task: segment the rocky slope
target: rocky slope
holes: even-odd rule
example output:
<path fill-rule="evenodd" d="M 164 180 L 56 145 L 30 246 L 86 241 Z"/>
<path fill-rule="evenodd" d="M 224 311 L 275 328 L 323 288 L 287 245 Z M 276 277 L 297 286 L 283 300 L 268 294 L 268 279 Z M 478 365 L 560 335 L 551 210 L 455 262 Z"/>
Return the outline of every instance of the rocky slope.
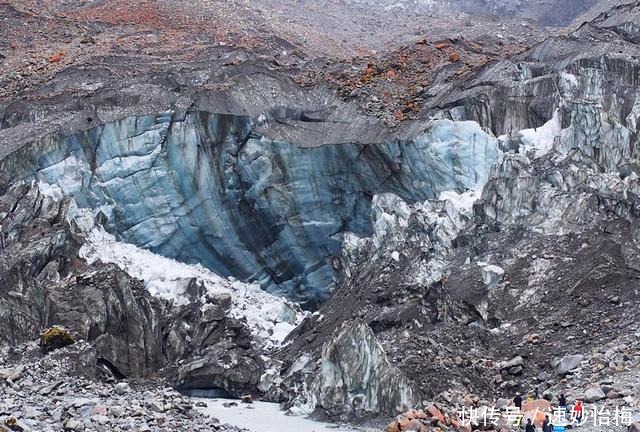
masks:
<path fill-rule="evenodd" d="M 222 44 L 203 29 L 203 45 L 172 59 L 160 40 L 145 59 L 135 50 L 124 17 L 151 31 L 164 21 L 108 4 L 44 8 L 70 24 L 71 40 L 99 30 L 107 49 L 88 48 L 87 56 L 65 64 L 67 54 L 18 84 L 0 104 L 0 344 L 10 346 L 27 343 L 53 324 L 63 325 L 96 349 L 96 361 L 114 377 L 159 377 L 184 392 L 252 394 L 285 403 L 293 412 L 313 412 L 346 419 L 390 416 L 433 399 L 452 407 L 486 405 L 519 391 L 579 396 L 603 392 L 609 403 L 638 408 L 635 394 L 638 268 L 637 218 L 638 158 L 638 4 L 619 5 L 591 21 L 526 49 L 538 36 L 490 51 L 477 35 L 438 41 L 425 38 L 375 57 L 340 63 L 275 55 L 282 47 L 241 39 Z M 11 22 L 21 22 L 27 12 L 14 5 L 3 5 Z M 122 51 L 109 43 L 116 34 L 124 40 Z M 196 34 L 177 25 L 174 36 Z M 40 22 L 45 15 L 30 11 L 30 19 Z M 18 53 L 2 66 L 12 67 Z"/>
<path fill-rule="evenodd" d="M 219 389 L 231 395 L 258 394 L 261 377 L 267 367 L 263 350 L 277 343 L 299 320 L 297 307 L 263 292 L 258 287 L 222 278 L 200 268 L 181 268 L 180 264 L 118 242 L 95 225 L 94 216 L 79 208 L 73 199 L 63 198 L 60 190 L 32 183 L 13 186 L 0 200 L 2 224 L 0 315 L 2 319 L 2 346 L 14 346 L 35 339 L 42 329 L 52 325 L 64 325 L 79 337 L 92 343 L 98 353 L 98 361 L 112 371 L 115 377 L 135 377 L 162 376 L 177 388 L 196 389 Z M 164 273 L 152 267 L 151 263 L 164 269 Z M 144 266 L 143 272 L 131 263 Z"/>
<path fill-rule="evenodd" d="M 218 421 L 197 413 L 190 401 L 160 381 L 147 381 L 143 383 L 111 382 L 96 382 L 96 350 L 86 342 L 78 341 L 73 345 L 43 357 L 37 344 L 33 343 L 18 347 L 8 352 L 4 351 L 0 357 L 0 382 L 3 386 L 3 393 L 0 399 L 0 430 L 4 432 L 15 431 L 122 431 L 126 430 L 147 431 L 155 430 L 232 431 L 239 430 L 227 425 L 220 425 Z"/>

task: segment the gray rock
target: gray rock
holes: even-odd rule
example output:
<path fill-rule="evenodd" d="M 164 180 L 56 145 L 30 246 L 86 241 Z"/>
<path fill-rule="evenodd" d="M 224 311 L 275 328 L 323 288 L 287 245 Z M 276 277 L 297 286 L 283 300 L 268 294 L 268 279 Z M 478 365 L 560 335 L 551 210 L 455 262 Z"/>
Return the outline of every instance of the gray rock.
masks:
<path fill-rule="evenodd" d="M 65 431 L 73 431 L 78 432 L 83 431 L 85 430 L 85 426 L 83 422 L 74 419 L 70 419 L 65 423 L 64 428 Z"/>
<path fill-rule="evenodd" d="M 606 395 L 601 388 L 597 387 L 595 388 L 591 388 L 586 391 L 583 397 L 583 400 L 588 403 L 596 402 L 598 401 L 606 398 Z"/>
<path fill-rule="evenodd" d="M 213 304 L 205 304 L 202 309 L 203 316 L 202 318 L 203 322 L 208 323 L 214 321 L 221 321 L 225 316 L 225 310 L 221 306 Z"/>
<path fill-rule="evenodd" d="M 0 318 L 15 313 L 25 318 L 20 320 L 0 319 L 0 345 L 14 345 L 39 337 L 39 330 L 52 322 L 66 327 L 79 337 L 91 340 L 95 348 L 71 351 L 67 359 L 73 362 L 76 373 L 91 377 L 97 373 L 96 364 L 101 363 L 100 374 L 107 374 L 109 379 L 116 377 L 145 377 L 162 370 L 175 378 L 177 362 L 185 362 L 185 354 L 200 350 L 224 340 L 230 350 L 249 359 L 239 362 L 238 368 L 247 367 L 248 371 L 240 373 L 235 369 L 221 373 L 234 377 L 228 381 L 221 376 L 219 382 L 223 388 L 226 382 L 242 384 L 232 390 L 240 393 L 256 391 L 262 360 L 252 344 L 253 336 L 246 322 L 225 317 L 224 307 L 230 307 L 230 298 L 226 295 L 217 296 L 218 303 L 205 305 L 206 317 L 217 320 L 209 324 L 203 321 L 199 302 L 175 308 L 171 303 L 151 296 L 142 283 L 115 266 L 98 263 L 73 266 L 73 272 L 63 279 L 38 280 L 39 275 L 50 275 L 50 269 L 76 255 L 83 234 L 68 224 L 74 206 L 68 200 L 44 199 L 36 184 L 14 186 L 0 197 L 0 212 L 5 208 L 13 209 L 12 215 L 1 222 L 0 231 L 11 234 L 4 239 L 1 252 L 3 265 L 0 269 L 0 281 L 22 281 L 15 287 L 21 291 L 9 297 L 0 292 Z M 18 369 L 2 368 L 0 372 L 0 380 L 15 378 L 22 372 Z M 42 394 L 54 394 L 63 383 L 59 381 L 41 389 Z M 183 368 L 181 377 L 185 383 L 196 382 L 201 378 L 188 379 Z M 122 384 L 115 388 L 116 395 L 124 395 L 126 384 Z M 214 354 L 211 361 L 219 361 Z"/>
<path fill-rule="evenodd" d="M 234 396 L 239 397 L 244 394 L 257 392 L 257 387 L 265 367 L 263 360 L 258 354 L 249 349 L 241 347 L 228 340 L 224 340 L 204 349 L 201 355 L 182 364 L 175 370 L 175 374 L 172 378 L 178 388 L 197 388 L 218 387 L 223 389 Z"/>
<path fill-rule="evenodd" d="M 555 369 L 555 373 L 558 375 L 563 376 L 579 366 L 584 358 L 584 356 L 578 354 L 576 355 L 571 355 L 563 357 L 558 363 Z"/>
<path fill-rule="evenodd" d="M 523 357 L 519 356 L 516 356 L 510 360 L 503 362 L 499 363 L 498 368 L 501 370 L 509 370 L 513 368 L 520 368 L 524 367 L 524 361 Z"/>
<path fill-rule="evenodd" d="M 123 395 L 130 392 L 132 390 L 127 382 L 121 382 L 115 385 L 114 392 L 118 395 Z"/>
<path fill-rule="evenodd" d="M 219 306 L 225 310 L 225 311 L 230 309 L 232 302 L 232 298 L 230 294 L 222 293 L 210 293 L 212 294 L 207 294 L 206 298 L 208 303 L 211 303 Z"/>

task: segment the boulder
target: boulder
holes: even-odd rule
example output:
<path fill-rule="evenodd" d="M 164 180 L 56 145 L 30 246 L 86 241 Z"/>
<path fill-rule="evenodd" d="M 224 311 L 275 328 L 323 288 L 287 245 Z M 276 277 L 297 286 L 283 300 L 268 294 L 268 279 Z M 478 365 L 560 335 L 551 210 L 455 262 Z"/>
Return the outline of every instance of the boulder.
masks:
<path fill-rule="evenodd" d="M 444 422 L 445 418 L 441 411 L 434 405 L 429 405 L 426 409 L 426 411 L 430 416 L 431 417 L 436 419 L 440 422 Z"/>
<path fill-rule="evenodd" d="M 502 362 L 498 364 L 498 368 L 502 371 L 506 371 L 512 375 L 518 375 L 522 373 L 524 369 L 524 359 L 520 356 L 516 356 L 510 360 Z"/>
<path fill-rule="evenodd" d="M 22 424 L 14 417 L 9 417 L 4 420 L 4 426 L 6 426 L 10 431 L 21 432 L 27 432 L 28 430 L 26 426 Z M 4 430 L 0 424 L 0 431 Z"/>
<path fill-rule="evenodd" d="M 522 410 L 524 414 L 524 419 L 530 418 L 535 426 L 541 426 L 545 418 L 545 415 L 549 415 L 551 416 L 553 412 L 551 403 L 548 401 L 543 399 L 539 399 L 523 404 Z"/>
<path fill-rule="evenodd" d="M 412 419 L 411 419 L 405 415 L 401 415 L 397 417 L 396 422 L 400 430 L 404 430 L 408 426 Z"/>
<path fill-rule="evenodd" d="M 567 374 L 574 369 L 578 367 L 584 358 L 585 357 L 579 354 L 575 355 L 571 355 L 563 357 L 559 362 L 556 367 L 555 371 L 557 375 L 562 376 Z"/>
<path fill-rule="evenodd" d="M 121 382 L 115 385 L 114 392 L 118 395 L 123 395 L 130 392 L 132 390 L 127 382 Z"/>
<path fill-rule="evenodd" d="M 54 327 L 48 329 L 41 335 L 40 340 L 40 346 L 43 353 L 47 353 L 66 346 L 73 344 L 75 341 L 72 335 L 68 331 L 63 328 L 54 326 Z"/>
<path fill-rule="evenodd" d="M 206 299 L 207 303 L 213 304 L 221 307 L 225 310 L 229 310 L 231 306 L 232 302 L 232 298 L 230 294 L 226 293 L 210 293 L 206 295 Z"/>
<path fill-rule="evenodd" d="M 239 397 L 243 395 L 259 392 L 257 388 L 265 368 L 264 362 L 257 351 L 243 348 L 231 341 L 225 340 L 204 348 L 201 355 L 183 363 L 170 374 L 170 378 L 176 388 L 181 389 L 193 389 L 217 387 L 223 389 L 232 396 Z"/>
<path fill-rule="evenodd" d="M 225 316 L 225 310 L 221 306 L 207 303 L 202 308 L 202 314 L 203 314 L 202 318 L 203 322 L 208 323 L 214 321 L 221 321 Z"/>
<path fill-rule="evenodd" d="M 84 431 L 85 429 L 85 425 L 80 421 L 73 419 L 69 419 L 64 426 L 64 430 L 67 431 L 72 431 L 77 432 Z"/>
<path fill-rule="evenodd" d="M 493 289 L 497 287 L 501 280 L 505 272 L 501 267 L 494 265 L 487 265 L 481 268 L 482 279 L 484 283 L 489 289 Z"/>
<path fill-rule="evenodd" d="M 389 425 L 388 424 L 384 430 L 386 432 L 400 432 L 400 427 L 397 422 L 397 421 L 393 420 L 395 421 L 391 422 Z"/>
<path fill-rule="evenodd" d="M 430 429 L 419 420 L 415 419 L 410 421 L 408 425 L 404 428 L 403 427 L 403 431 L 420 432 L 426 432 Z"/>
<path fill-rule="evenodd" d="M 547 400 L 543 399 L 539 399 L 530 402 L 524 403 L 522 407 L 522 411 L 533 411 L 537 410 L 549 413 L 552 412 L 552 403 Z"/>
<path fill-rule="evenodd" d="M 587 390 L 584 395 L 583 398 L 584 401 L 590 403 L 598 401 L 606 398 L 606 396 L 602 389 L 599 387 L 595 387 Z"/>

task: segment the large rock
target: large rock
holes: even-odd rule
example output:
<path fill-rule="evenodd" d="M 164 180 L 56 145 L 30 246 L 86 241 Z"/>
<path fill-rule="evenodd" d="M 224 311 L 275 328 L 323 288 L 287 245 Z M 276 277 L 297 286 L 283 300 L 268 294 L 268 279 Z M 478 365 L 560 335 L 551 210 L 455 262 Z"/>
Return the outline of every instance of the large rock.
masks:
<path fill-rule="evenodd" d="M 558 363 L 555 369 L 555 373 L 558 375 L 563 376 L 579 366 L 584 358 L 584 356 L 579 354 L 571 355 L 563 357 Z"/>
<path fill-rule="evenodd" d="M 540 399 L 525 403 L 524 403 L 522 407 L 522 411 L 525 419 L 530 418 L 535 425 L 538 426 L 542 425 L 545 419 L 545 415 L 552 415 L 552 406 L 550 402 L 544 399 Z"/>
<path fill-rule="evenodd" d="M 246 322 L 228 317 L 223 309 L 230 307 L 231 299 L 224 295 L 217 296 L 214 303 L 203 305 L 197 302 L 182 306 L 152 296 L 142 282 L 114 265 L 95 262 L 90 267 L 77 256 L 87 230 L 95 223 L 90 216 L 85 218 L 74 203 L 42 185 L 26 184 L 12 187 L 0 197 L 0 214 L 7 216 L 0 222 L 0 272 L 0 346 L 17 344 L 38 338 L 43 329 L 58 324 L 71 332 L 54 327 L 42 334 L 42 348 L 46 352 L 72 342 L 71 333 L 92 343 L 95 349 L 75 360 L 76 369 L 84 375 L 96 374 L 97 363 L 117 376 L 147 377 L 161 370 L 177 381 L 173 365 L 183 363 L 179 376 L 183 386 L 207 386 L 207 380 L 231 392 L 255 391 L 263 367 L 261 358 L 252 348 L 253 337 Z"/>
<path fill-rule="evenodd" d="M 260 354 L 240 347 L 229 341 L 222 341 L 214 345 L 207 347 L 201 355 L 180 365 L 176 370 L 173 378 L 175 387 L 182 389 L 204 389 L 219 388 L 236 397 L 240 397 L 246 394 L 257 394 L 261 376 L 264 372 L 265 366 Z"/>
<path fill-rule="evenodd" d="M 76 278 L 75 283 L 65 283 L 48 292 L 51 304 L 49 320 L 62 324 L 80 334 L 83 339 L 93 341 L 101 358 L 123 375 L 133 377 L 145 376 L 154 372 L 162 365 L 162 337 L 160 325 L 161 316 L 167 312 L 162 302 L 152 297 L 146 290 L 142 282 L 134 279 L 114 265 L 100 265 L 89 275 Z"/>
<path fill-rule="evenodd" d="M 513 358 L 513 359 L 499 363 L 498 367 L 501 371 L 505 371 L 512 375 L 518 375 L 522 373 L 524 369 L 524 360 L 522 356 L 517 356 Z"/>
<path fill-rule="evenodd" d="M 606 398 L 606 395 L 603 390 L 599 387 L 595 387 L 587 390 L 584 395 L 583 400 L 588 403 L 596 402 L 598 401 Z"/>

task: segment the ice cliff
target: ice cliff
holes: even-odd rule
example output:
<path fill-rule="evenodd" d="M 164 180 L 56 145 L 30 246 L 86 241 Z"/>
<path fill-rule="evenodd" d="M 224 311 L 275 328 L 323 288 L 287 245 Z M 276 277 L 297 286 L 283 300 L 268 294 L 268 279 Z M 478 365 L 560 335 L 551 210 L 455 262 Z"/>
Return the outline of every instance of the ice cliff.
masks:
<path fill-rule="evenodd" d="M 328 297 L 334 278 L 327 259 L 340 253 L 344 232 L 368 235 L 374 231 L 370 221 L 371 198 L 377 193 L 391 192 L 410 202 L 437 197 L 442 191 L 476 189 L 486 182 L 490 166 L 499 158 L 498 140 L 475 123 L 438 120 L 428 124 L 415 138 L 367 145 L 349 143 L 306 147 L 269 139 L 253 131 L 258 121 L 249 117 L 213 114 L 205 112 L 166 112 L 155 116 L 131 117 L 109 123 L 69 136 L 51 135 L 24 147 L 0 163 L 11 179 L 33 179 L 60 187 L 64 194 L 74 197 L 79 206 L 92 209 L 104 226 L 120 240 L 186 263 L 199 263 L 219 274 L 256 282 L 270 292 L 284 295 L 313 307 Z"/>

